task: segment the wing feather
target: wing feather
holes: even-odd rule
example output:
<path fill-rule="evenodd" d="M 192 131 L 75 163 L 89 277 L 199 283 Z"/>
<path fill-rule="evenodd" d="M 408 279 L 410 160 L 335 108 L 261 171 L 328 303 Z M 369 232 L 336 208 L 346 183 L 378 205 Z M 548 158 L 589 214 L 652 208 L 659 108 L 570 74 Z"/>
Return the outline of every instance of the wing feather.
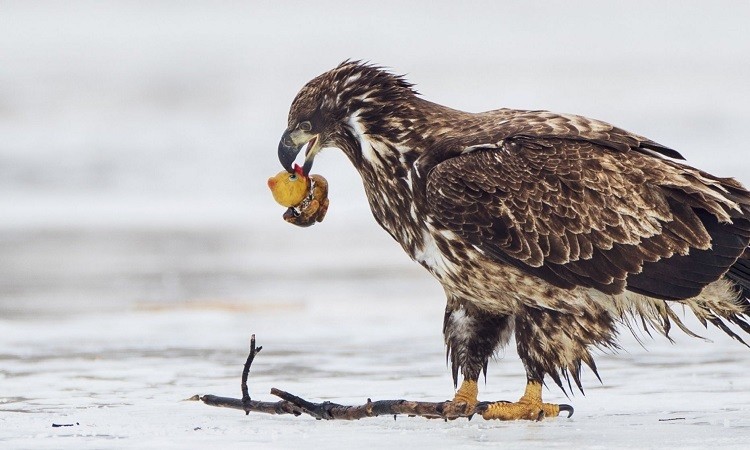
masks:
<path fill-rule="evenodd" d="M 435 165 L 427 176 L 426 199 L 432 215 L 439 223 L 471 243 L 488 257 L 520 268 L 560 287 L 591 287 L 613 295 L 628 290 L 663 299 L 683 299 L 695 296 L 708 284 L 723 276 L 746 249 L 750 240 L 750 194 L 734 180 L 720 179 L 673 161 L 654 157 L 647 152 L 630 152 L 623 150 L 626 145 L 643 145 L 643 141 L 618 136 L 615 147 L 603 138 L 579 139 L 535 137 L 507 138 L 500 147 L 484 149 L 474 145 L 471 152 L 449 158 Z M 649 141 L 648 148 L 658 153 L 669 154 L 659 145 Z M 743 265 L 732 272 L 738 277 L 745 276 Z M 560 125 L 569 135 L 574 128 Z M 593 126 L 589 133 L 604 133 Z"/>

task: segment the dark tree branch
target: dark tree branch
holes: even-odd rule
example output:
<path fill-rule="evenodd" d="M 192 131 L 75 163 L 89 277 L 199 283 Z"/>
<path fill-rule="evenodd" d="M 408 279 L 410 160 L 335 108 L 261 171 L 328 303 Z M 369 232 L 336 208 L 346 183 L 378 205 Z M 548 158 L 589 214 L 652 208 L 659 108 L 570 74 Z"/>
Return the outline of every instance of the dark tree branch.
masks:
<path fill-rule="evenodd" d="M 190 401 L 201 401 L 206 404 L 212 406 L 243 410 L 247 412 L 255 412 L 278 415 L 291 414 L 297 416 L 304 413 L 292 403 L 284 401 L 272 402 L 265 402 L 253 400 L 244 403 L 242 399 L 216 396 L 214 395 L 205 395 L 201 396 L 197 395 L 186 400 Z"/>
<path fill-rule="evenodd" d="M 456 410 L 453 403 L 449 401 L 441 402 L 420 402 L 404 400 L 382 400 L 373 402 L 369 397 L 365 404 L 357 406 L 342 405 L 330 402 L 313 403 L 287 392 L 272 388 L 271 394 L 281 398 L 287 402 L 292 404 L 302 412 L 318 419 L 356 420 L 367 417 L 373 417 L 383 415 L 392 415 L 405 414 L 411 416 L 420 416 L 430 418 L 437 418 L 452 419 L 460 417 L 469 417 L 474 414 L 473 410 L 467 414 Z"/>
<path fill-rule="evenodd" d="M 247 414 L 254 412 L 270 414 L 291 414 L 296 416 L 307 414 L 317 419 L 332 420 L 357 420 L 363 418 L 384 415 L 391 415 L 395 416 L 401 414 L 431 418 L 453 419 L 461 417 L 471 418 L 476 411 L 472 408 L 467 408 L 462 404 L 455 404 L 451 401 L 439 402 L 422 402 L 402 400 L 389 400 L 373 401 L 368 398 L 365 404 L 356 406 L 342 405 L 326 401 L 321 403 L 314 403 L 292 394 L 275 388 L 269 392 L 283 400 L 275 402 L 264 402 L 250 399 L 247 383 L 250 368 L 256 355 L 261 351 L 262 347 L 256 347 L 254 334 L 251 338 L 250 352 L 243 368 L 241 385 L 242 395 L 241 399 L 222 397 L 211 395 L 195 395 L 187 400 L 192 401 L 201 401 L 206 404 L 212 406 L 243 410 Z"/>
<path fill-rule="evenodd" d="M 356 406 L 342 405 L 330 402 L 314 403 L 284 391 L 273 388 L 270 393 L 286 400 L 275 402 L 267 402 L 252 400 L 244 403 L 242 399 L 217 396 L 213 395 L 193 396 L 187 400 L 192 401 L 201 401 L 207 405 L 275 415 L 291 414 L 297 416 L 304 414 L 309 415 L 317 419 L 334 420 L 357 420 L 363 418 L 384 415 L 404 415 L 431 418 L 453 419 L 463 417 L 471 417 L 475 411 L 465 412 L 459 410 L 451 401 L 439 402 L 422 402 L 403 400 L 389 400 L 371 401 L 369 398 L 366 404 Z"/>

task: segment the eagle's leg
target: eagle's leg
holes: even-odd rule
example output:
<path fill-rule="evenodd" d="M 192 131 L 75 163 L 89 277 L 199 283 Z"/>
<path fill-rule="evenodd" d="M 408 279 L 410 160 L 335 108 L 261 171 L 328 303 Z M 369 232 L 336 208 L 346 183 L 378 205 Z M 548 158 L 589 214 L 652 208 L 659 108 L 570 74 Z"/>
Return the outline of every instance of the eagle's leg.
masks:
<path fill-rule="evenodd" d="M 446 412 L 448 416 L 454 415 L 462 415 L 474 410 L 477 404 L 478 386 L 477 382 L 481 373 L 486 373 L 488 362 L 497 349 L 507 344 L 513 329 L 513 321 L 511 317 L 506 315 L 499 315 L 478 309 L 470 303 L 450 296 L 446 309 L 443 330 L 447 347 L 447 358 L 450 362 L 454 383 L 454 387 L 458 385 L 458 375 L 460 370 L 463 380 L 461 386 L 455 394 L 450 410 Z"/>
<path fill-rule="evenodd" d="M 518 353 L 525 367 L 527 378 L 527 385 L 524 395 L 515 403 L 499 402 L 491 404 L 480 404 L 477 409 L 485 419 L 497 419 L 506 420 L 525 419 L 536 420 L 546 417 L 555 417 L 561 412 L 567 412 L 569 418 L 573 413 L 572 406 L 543 403 L 541 392 L 545 374 L 550 376 L 557 385 L 563 388 L 561 377 L 568 380 L 572 379 L 578 387 L 582 389 L 580 380 L 581 362 L 586 363 L 596 374 L 596 368 L 588 349 L 591 345 L 611 345 L 614 327 L 611 317 L 604 311 L 593 310 L 580 314 L 568 314 L 551 310 L 527 307 L 515 316 L 515 332 Z"/>

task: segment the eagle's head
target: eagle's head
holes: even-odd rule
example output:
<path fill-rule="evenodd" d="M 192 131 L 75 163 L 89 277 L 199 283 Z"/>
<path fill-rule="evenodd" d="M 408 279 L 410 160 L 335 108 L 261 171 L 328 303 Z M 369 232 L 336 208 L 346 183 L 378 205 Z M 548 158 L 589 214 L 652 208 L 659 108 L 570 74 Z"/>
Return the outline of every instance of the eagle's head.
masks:
<path fill-rule="evenodd" d="M 350 152 L 356 151 L 356 137 L 359 130 L 353 129 L 352 116 L 369 123 L 368 129 L 378 128 L 378 122 L 389 116 L 387 108 L 397 108 L 401 100 L 414 97 L 417 93 L 412 89 L 412 85 L 400 77 L 375 66 L 355 61 L 345 61 L 335 68 L 313 79 L 302 88 L 293 101 L 289 111 L 288 126 L 281 138 L 278 148 L 278 157 L 283 167 L 291 173 L 294 169 L 293 164 L 300 151 L 306 146 L 303 172 L 307 175 L 312 167 L 313 159 L 320 150 L 326 147 L 337 147 Z"/>

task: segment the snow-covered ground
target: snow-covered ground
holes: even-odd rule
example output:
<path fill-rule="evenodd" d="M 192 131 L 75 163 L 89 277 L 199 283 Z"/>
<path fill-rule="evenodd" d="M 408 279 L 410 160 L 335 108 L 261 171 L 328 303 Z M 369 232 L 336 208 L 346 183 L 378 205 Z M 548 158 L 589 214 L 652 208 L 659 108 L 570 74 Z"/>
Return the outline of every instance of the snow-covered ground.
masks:
<path fill-rule="evenodd" d="M 251 331 L 265 348 L 256 359 L 250 378 L 251 397 L 273 401 L 268 392 L 274 386 L 313 399 L 361 405 L 366 398 L 443 400 L 452 396 L 452 383 L 446 368 L 440 332 L 442 305 L 437 290 L 420 280 L 414 283 L 425 288 L 424 296 L 411 291 L 408 297 L 389 292 L 377 296 L 379 280 L 340 286 L 329 293 L 322 282 L 312 294 L 288 291 L 286 299 L 243 298 L 182 302 L 138 302 L 127 308 L 101 312 L 79 309 L 0 321 L 3 332 L 0 413 L 0 440 L 5 448 L 78 448 L 245 447 L 250 444 L 279 448 L 399 447 L 414 448 L 471 448 L 477 446 L 587 448 L 641 448 L 726 446 L 744 449 L 750 427 L 750 388 L 748 350 L 713 332 L 714 344 L 680 337 L 674 346 L 662 339 L 646 340 L 648 351 L 640 347 L 631 336 L 624 336 L 626 352 L 598 356 L 603 385 L 588 371 L 584 377 L 586 396 L 576 393 L 569 400 L 553 385 L 545 394 L 548 400 L 572 403 L 577 411 L 571 419 L 560 418 L 539 423 L 490 423 L 479 418 L 449 422 L 403 417 L 377 417 L 354 422 L 322 422 L 306 417 L 252 415 L 181 400 L 198 393 L 240 397 L 239 381 Z M 512 347 L 502 359 L 490 366 L 487 385 L 480 388 L 482 399 L 514 399 L 521 394 L 525 375 Z M 78 424 L 72 427 L 52 428 L 52 424 Z"/>
<path fill-rule="evenodd" d="M 472 447 L 477 446 L 610 448 L 744 446 L 750 431 L 750 350 L 711 330 L 712 344 L 673 333 L 677 344 L 645 337 L 645 349 L 624 332 L 624 352 L 597 358 L 604 384 L 585 373 L 586 397 L 578 393 L 569 400 L 554 386 L 546 394 L 548 400 L 573 403 L 575 416 L 541 423 L 448 422 L 382 417 L 353 422 L 323 422 L 302 418 L 250 415 L 179 400 L 198 394 L 239 396 L 239 377 L 251 332 L 264 347 L 251 373 L 252 397 L 270 400 L 269 389 L 275 386 L 310 398 L 349 403 L 392 398 L 443 400 L 453 395 L 441 337 L 443 292 L 370 218 L 358 177 L 339 153 L 323 153 L 315 166 L 331 183 L 331 209 L 324 223 L 300 230 L 281 221 L 282 210 L 268 195 L 265 179 L 279 170 L 276 147 L 291 99 L 304 82 L 347 58 L 368 59 L 407 74 L 427 99 L 474 112 L 503 106 L 577 113 L 606 120 L 678 149 L 697 167 L 750 184 L 750 151 L 746 139 L 750 113 L 750 4 L 738 2 L 462 2 L 359 2 L 147 2 L 1 2 L 0 7 L 0 448 L 126 448 L 281 447 Z M 502 360 L 491 365 L 481 399 L 514 399 L 521 393 L 525 376 L 512 346 Z M 52 423 L 78 423 L 72 427 L 53 428 Z"/>

